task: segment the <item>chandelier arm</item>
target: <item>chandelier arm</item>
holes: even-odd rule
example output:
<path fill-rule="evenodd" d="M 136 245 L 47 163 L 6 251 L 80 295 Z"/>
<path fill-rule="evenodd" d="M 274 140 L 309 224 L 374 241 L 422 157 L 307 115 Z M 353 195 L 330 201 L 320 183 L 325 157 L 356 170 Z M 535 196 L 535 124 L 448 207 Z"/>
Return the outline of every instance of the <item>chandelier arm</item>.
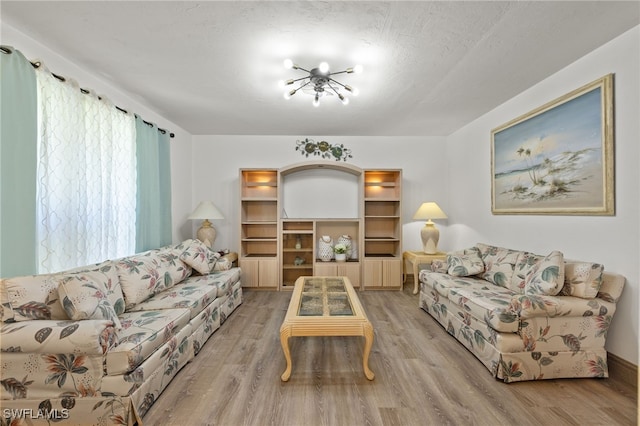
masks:
<path fill-rule="evenodd" d="M 292 84 L 298 81 L 308 79 L 309 77 L 310 76 L 307 76 L 303 77 L 296 79 L 291 80 L 291 84 Z"/>
<path fill-rule="evenodd" d="M 340 74 L 348 73 L 348 71 L 346 70 L 342 70 L 344 71 L 334 72 L 330 73 L 329 76 Z"/>
<path fill-rule="evenodd" d="M 297 70 L 301 70 L 305 72 L 310 73 L 310 71 L 298 66 L 296 66 L 295 69 Z"/>
<path fill-rule="evenodd" d="M 336 83 L 346 89 L 346 86 L 338 81 L 330 77 L 329 76 L 329 80 Z"/>
<path fill-rule="evenodd" d="M 310 80 L 305 83 L 300 85 L 299 87 L 295 89 L 297 91 L 310 84 L 311 82 L 311 80 Z"/>
<path fill-rule="evenodd" d="M 331 82 L 327 82 L 327 86 L 334 92 L 336 93 L 336 95 L 340 96 L 339 92 L 329 83 Z M 331 81 L 335 81 L 336 80 L 330 79 Z"/>

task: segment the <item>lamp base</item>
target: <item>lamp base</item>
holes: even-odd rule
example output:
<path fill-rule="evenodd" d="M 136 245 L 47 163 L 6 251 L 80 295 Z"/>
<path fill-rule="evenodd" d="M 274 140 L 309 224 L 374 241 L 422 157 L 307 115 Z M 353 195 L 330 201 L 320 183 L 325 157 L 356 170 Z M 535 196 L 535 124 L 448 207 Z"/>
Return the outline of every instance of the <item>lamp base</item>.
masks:
<path fill-rule="evenodd" d="M 198 230 L 196 235 L 198 240 L 202 241 L 207 247 L 212 248 L 216 237 L 216 230 L 211 225 L 211 221 L 210 223 L 206 218 Z"/>
<path fill-rule="evenodd" d="M 423 244 L 423 250 L 425 254 L 436 254 L 438 251 L 437 246 L 439 239 L 439 231 L 430 219 L 421 230 L 421 237 Z"/>

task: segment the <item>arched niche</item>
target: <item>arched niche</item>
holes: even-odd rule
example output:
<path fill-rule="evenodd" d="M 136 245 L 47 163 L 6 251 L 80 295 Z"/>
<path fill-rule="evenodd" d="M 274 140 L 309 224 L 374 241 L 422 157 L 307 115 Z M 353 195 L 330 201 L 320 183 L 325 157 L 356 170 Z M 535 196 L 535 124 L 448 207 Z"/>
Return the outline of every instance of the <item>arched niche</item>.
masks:
<path fill-rule="evenodd" d="M 283 211 L 283 217 L 292 218 L 358 218 L 360 214 L 360 198 L 363 175 L 363 170 L 350 164 L 326 161 L 311 161 L 287 166 L 280 169 L 280 176 L 281 200 Z"/>

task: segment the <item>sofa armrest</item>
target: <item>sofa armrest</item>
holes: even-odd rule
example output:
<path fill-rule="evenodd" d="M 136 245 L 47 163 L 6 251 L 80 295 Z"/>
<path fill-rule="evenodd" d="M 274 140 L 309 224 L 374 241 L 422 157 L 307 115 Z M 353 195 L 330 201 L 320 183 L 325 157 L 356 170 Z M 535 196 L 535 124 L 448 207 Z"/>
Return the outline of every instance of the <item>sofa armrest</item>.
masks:
<path fill-rule="evenodd" d="M 52 320 L 32 320 L 2 324 L 0 331 L 2 337 L 0 344 L 0 351 L 5 352 L 38 353 L 43 354 L 70 354 L 103 355 L 111 348 L 117 346 L 117 334 L 112 322 L 108 320 L 83 320 L 79 321 L 65 320 L 58 321 Z"/>
<path fill-rule="evenodd" d="M 521 319 L 537 317 L 573 317 L 614 315 L 616 305 L 603 299 L 598 298 L 586 299 L 570 296 L 527 295 L 516 295 L 512 297 L 511 305 L 511 309 L 517 313 Z"/>

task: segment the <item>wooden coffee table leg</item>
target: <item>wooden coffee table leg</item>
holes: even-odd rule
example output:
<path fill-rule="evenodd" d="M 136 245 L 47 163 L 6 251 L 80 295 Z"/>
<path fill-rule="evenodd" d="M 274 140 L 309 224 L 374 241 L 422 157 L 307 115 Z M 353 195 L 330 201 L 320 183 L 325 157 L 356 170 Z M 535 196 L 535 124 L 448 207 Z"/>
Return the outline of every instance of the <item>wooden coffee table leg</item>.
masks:
<path fill-rule="evenodd" d="M 363 367 L 365 376 L 369 380 L 373 380 L 375 376 L 373 372 L 369 368 L 368 362 L 371 349 L 373 344 L 374 336 L 373 328 L 371 324 L 367 322 L 364 326 L 364 330 L 365 344 L 363 355 Z"/>
<path fill-rule="evenodd" d="M 286 361 L 287 366 L 285 371 L 281 376 L 281 380 L 285 382 L 289 380 L 291 374 L 292 368 L 292 364 L 290 351 L 289 344 L 288 340 L 291 335 L 291 328 L 282 326 L 280 331 L 280 335 L 281 343 Z"/>

